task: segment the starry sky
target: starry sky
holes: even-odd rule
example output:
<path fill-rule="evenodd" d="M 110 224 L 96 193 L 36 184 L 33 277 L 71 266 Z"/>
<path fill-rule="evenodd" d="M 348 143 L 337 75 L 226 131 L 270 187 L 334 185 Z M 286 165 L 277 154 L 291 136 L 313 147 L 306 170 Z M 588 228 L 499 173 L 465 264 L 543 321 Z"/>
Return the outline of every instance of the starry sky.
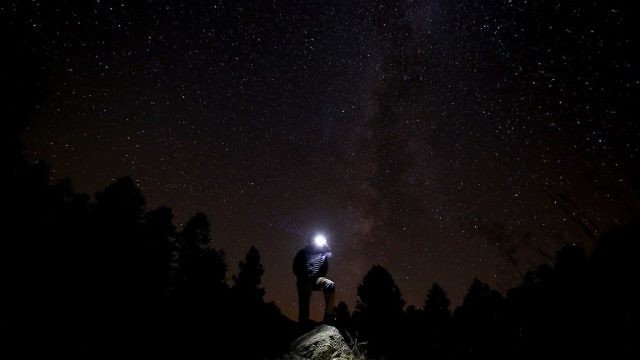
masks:
<path fill-rule="evenodd" d="M 178 225 L 200 210 L 212 220 L 214 247 L 226 251 L 231 276 L 251 244 L 259 248 L 265 268 L 266 299 L 277 303 L 286 315 L 296 318 L 295 282 L 291 269 L 294 254 L 318 232 L 326 233 L 334 253 L 328 275 L 337 283 L 337 299 L 355 305 L 357 285 L 372 265 L 380 264 L 391 272 L 408 304 L 421 306 L 432 281 L 439 281 L 457 306 L 475 276 L 503 292 L 518 283 L 521 272 L 546 260 L 564 242 L 594 245 L 581 224 L 595 234 L 638 217 L 640 130 L 636 102 L 640 81 L 637 57 L 638 39 L 637 6 L 624 1 L 556 1 L 498 0 L 474 1 L 202 1 L 32 1 L 3 1 L 0 13 L 19 45 L 40 59 L 46 86 L 44 98 L 23 137 L 30 160 L 49 160 L 57 177 L 70 177 L 76 190 L 92 194 L 120 176 L 130 175 L 143 190 L 149 209 L 165 204 L 173 209 Z M 321 311 L 320 294 L 313 299 L 316 318 Z"/>

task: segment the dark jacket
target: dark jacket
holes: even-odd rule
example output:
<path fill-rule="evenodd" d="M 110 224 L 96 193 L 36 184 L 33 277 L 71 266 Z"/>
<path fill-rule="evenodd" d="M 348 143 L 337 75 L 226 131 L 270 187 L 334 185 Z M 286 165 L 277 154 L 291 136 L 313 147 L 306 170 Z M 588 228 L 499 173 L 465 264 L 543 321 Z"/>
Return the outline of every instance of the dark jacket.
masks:
<path fill-rule="evenodd" d="M 328 259 L 331 254 L 327 248 L 321 249 L 311 246 L 307 246 L 296 254 L 293 265 L 293 272 L 298 279 L 313 278 L 322 277 L 326 276 L 328 269 Z"/>

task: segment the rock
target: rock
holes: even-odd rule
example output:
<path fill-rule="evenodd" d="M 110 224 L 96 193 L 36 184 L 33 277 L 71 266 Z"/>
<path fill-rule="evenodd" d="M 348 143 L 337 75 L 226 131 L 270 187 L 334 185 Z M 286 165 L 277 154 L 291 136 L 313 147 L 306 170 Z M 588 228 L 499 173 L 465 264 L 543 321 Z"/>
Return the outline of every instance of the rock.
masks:
<path fill-rule="evenodd" d="M 356 360 L 353 353 L 338 330 L 334 327 L 323 324 L 316 327 L 312 330 L 296 339 L 291 345 L 288 353 L 280 360 Z"/>

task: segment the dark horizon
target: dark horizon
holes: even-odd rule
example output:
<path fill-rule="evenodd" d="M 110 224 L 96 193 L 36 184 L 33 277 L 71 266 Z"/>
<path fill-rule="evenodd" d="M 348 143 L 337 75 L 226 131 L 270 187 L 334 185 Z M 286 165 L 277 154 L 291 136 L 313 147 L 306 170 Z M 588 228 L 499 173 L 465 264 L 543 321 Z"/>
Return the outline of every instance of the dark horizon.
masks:
<path fill-rule="evenodd" d="M 334 252 L 328 275 L 336 281 L 338 298 L 354 309 L 357 286 L 371 266 L 380 264 L 392 273 L 407 303 L 420 306 L 434 280 L 444 288 L 455 306 L 460 304 L 475 276 L 503 292 L 523 282 L 519 273 L 548 260 L 564 243 L 575 243 L 592 250 L 595 236 L 638 218 L 640 132 L 636 100 L 640 80 L 637 69 L 637 6 L 620 1 L 568 2 L 558 3 L 497 0 L 475 4 L 440 1 L 330 2 L 289 7 L 277 2 L 236 5 L 210 1 L 137 3 L 67 1 L 63 4 L 11 2 L 0 7 L 6 34 L 21 52 L 33 57 L 40 75 L 41 97 L 22 136 L 28 158 L 50 162 L 56 178 L 69 177 L 76 191 L 93 195 L 121 176 L 132 176 L 146 197 L 148 211 L 164 204 L 174 210 L 176 224 L 183 224 L 198 211 L 206 213 L 212 223 L 213 247 L 226 251 L 230 278 L 251 245 L 259 248 L 266 271 L 262 280 L 267 294 L 289 318 L 296 319 L 295 281 L 291 269 L 294 254 L 318 231 L 326 232 Z"/>

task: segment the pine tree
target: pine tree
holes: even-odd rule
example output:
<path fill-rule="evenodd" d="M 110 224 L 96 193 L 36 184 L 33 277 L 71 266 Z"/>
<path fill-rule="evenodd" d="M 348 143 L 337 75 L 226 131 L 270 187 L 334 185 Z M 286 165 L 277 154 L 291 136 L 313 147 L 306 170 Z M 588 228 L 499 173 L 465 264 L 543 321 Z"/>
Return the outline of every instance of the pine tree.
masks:
<path fill-rule="evenodd" d="M 439 322 L 446 321 L 451 315 L 450 305 L 451 303 L 444 290 L 435 281 L 428 292 L 423 309 L 427 321 Z"/>
<path fill-rule="evenodd" d="M 397 354 L 401 347 L 402 328 L 401 323 L 403 316 L 403 308 L 405 303 L 399 289 L 392 276 L 384 267 L 376 265 L 366 274 L 357 290 L 358 298 L 355 312 L 353 316 L 358 332 L 364 340 L 369 341 L 369 354 L 374 357 L 381 356 L 393 357 L 392 354 Z"/>
<path fill-rule="evenodd" d="M 401 295 L 400 290 L 390 273 L 382 266 L 376 265 L 366 274 L 357 290 L 358 300 L 356 309 L 362 313 L 379 314 L 386 314 L 390 315 L 395 314 L 401 314 L 405 303 Z"/>
<path fill-rule="evenodd" d="M 207 217 L 204 213 L 197 213 L 184 225 L 183 229 L 178 236 L 178 244 L 177 248 L 178 256 L 178 278 L 179 286 L 183 291 L 187 291 L 193 295 L 213 295 L 222 291 L 226 288 L 226 275 L 227 267 L 223 251 L 216 251 L 212 246 L 210 223 Z"/>
<path fill-rule="evenodd" d="M 163 206 L 145 213 L 144 220 L 145 252 L 144 264 L 146 271 L 146 275 L 149 291 L 157 296 L 162 294 L 167 290 L 171 265 L 171 247 L 176 235 L 176 227 L 173 223 L 173 214 L 171 209 L 165 206 Z"/>
<path fill-rule="evenodd" d="M 247 301 L 251 303 L 262 303 L 265 291 L 260 286 L 261 282 L 261 278 L 264 273 L 264 268 L 260 262 L 260 255 L 258 250 L 252 246 L 247 253 L 244 261 L 240 261 L 239 266 L 239 271 L 238 275 L 233 277 L 234 285 L 233 289 L 237 296 L 243 301 Z"/>

